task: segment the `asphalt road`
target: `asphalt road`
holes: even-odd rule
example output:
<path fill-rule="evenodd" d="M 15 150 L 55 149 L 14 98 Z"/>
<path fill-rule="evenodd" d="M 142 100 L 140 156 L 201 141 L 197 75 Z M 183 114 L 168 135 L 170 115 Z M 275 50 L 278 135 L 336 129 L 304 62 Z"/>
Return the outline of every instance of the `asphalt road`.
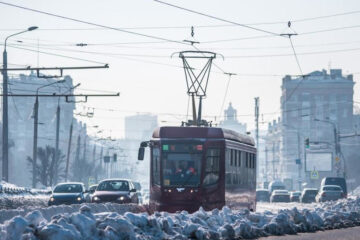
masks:
<path fill-rule="evenodd" d="M 296 235 L 274 236 L 267 237 L 258 239 L 261 240 L 313 240 L 359 240 L 360 238 L 360 227 L 354 227 L 352 228 L 340 229 L 323 231 L 314 233 L 303 233 Z"/>

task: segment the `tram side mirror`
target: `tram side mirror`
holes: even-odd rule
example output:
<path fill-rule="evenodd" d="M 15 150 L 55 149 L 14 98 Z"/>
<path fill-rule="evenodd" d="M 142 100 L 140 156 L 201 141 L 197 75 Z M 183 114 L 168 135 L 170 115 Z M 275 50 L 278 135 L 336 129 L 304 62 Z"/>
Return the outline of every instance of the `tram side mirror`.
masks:
<path fill-rule="evenodd" d="M 144 147 L 140 147 L 138 153 L 138 160 L 144 160 L 145 147 L 144 149 Z"/>

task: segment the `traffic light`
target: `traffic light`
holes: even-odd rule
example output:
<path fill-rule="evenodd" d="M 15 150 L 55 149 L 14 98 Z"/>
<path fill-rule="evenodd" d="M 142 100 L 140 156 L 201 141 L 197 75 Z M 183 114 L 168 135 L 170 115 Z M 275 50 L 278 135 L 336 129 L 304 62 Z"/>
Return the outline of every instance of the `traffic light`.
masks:
<path fill-rule="evenodd" d="M 308 148 L 310 147 L 310 143 L 309 138 L 306 138 L 305 141 L 305 147 Z"/>

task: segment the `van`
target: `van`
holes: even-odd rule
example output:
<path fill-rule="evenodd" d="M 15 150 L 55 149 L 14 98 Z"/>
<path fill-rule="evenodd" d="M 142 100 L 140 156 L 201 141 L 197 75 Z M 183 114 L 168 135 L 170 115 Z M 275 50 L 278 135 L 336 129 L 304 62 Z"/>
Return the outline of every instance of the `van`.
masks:
<path fill-rule="evenodd" d="M 339 177 L 326 177 L 321 180 L 321 185 L 320 187 L 327 185 L 336 185 L 341 187 L 343 191 L 345 198 L 347 198 L 347 187 L 345 178 Z"/>

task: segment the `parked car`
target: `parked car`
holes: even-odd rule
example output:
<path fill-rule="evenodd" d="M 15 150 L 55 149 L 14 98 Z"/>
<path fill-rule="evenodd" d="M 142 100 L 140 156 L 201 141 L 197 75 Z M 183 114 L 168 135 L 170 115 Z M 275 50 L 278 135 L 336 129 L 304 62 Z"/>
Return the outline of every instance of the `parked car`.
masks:
<path fill-rule="evenodd" d="M 339 177 L 326 177 L 322 179 L 320 187 L 327 185 L 336 185 L 341 187 L 344 194 L 344 197 L 347 198 L 347 187 L 345 178 Z"/>
<path fill-rule="evenodd" d="M 92 197 L 92 202 L 97 203 L 104 202 L 127 203 L 133 203 L 138 204 L 139 202 L 137 191 L 132 182 L 132 181 L 125 179 L 108 179 L 100 182 L 95 191 Z"/>
<path fill-rule="evenodd" d="M 299 191 L 293 191 L 295 192 L 291 192 L 290 195 L 290 201 L 293 202 L 299 202 L 300 200 L 301 192 Z"/>
<path fill-rule="evenodd" d="M 91 202 L 92 197 L 98 185 L 99 184 L 93 184 L 95 185 L 91 185 L 88 190 L 88 193 L 86 198 L 86 202 Z"/>
<path fill-rule="evenodd" d="M 320 190 L 316 197 L 316 201 L 318 202 L 322 202 L 334 200 L 334 201 L 345 197 L 345 195 L 343 192 L 341 187 L 337 185 L 324 185 L 326 186 L 321 186 Z"/>
<path fill-rule="evenodd" d="M 268 190 L 264 189 L 257 189 L 256 192 L 256 201 L 259 202 L 269 202 L 270 200 L 270 195 Z"/>
<path fill-rule="evenodd" d="M 284 183 L 283 183 L 280 181 L 274 181 L 270 182 L 270 183 L 268 187 L 269 192 L 271 195 L 273 191 L 276 190 L 284 190 L 286 189 Z"/>
<path fill-rule="evenodd" d="M 304 188 L 302 192 L 300 198 L 300 202 L 303 203 L 311 203 L 316 201 L 315 198 L 318 193 L 318 189 L 314 188 Z"/>
<path fill-rule="evenodd" d="M 290 195 L 288 191 L 286 190 L 274 190 L 271 195 L 270 200 L 270 202 L 290 202 Z"/>
<path fill-rule="evenodd" d="M 87 200 L 86 199 L 87 192 L 86 192 L 84 184 L 79 182 L 74 182 L 70 183 L 61 183 L 55 186 L 54 190 L 53 190 L 49 200 L 48 203 L 49 206 L 53 205 L 68 204 L 78 204 L 83 203 Z"/>

